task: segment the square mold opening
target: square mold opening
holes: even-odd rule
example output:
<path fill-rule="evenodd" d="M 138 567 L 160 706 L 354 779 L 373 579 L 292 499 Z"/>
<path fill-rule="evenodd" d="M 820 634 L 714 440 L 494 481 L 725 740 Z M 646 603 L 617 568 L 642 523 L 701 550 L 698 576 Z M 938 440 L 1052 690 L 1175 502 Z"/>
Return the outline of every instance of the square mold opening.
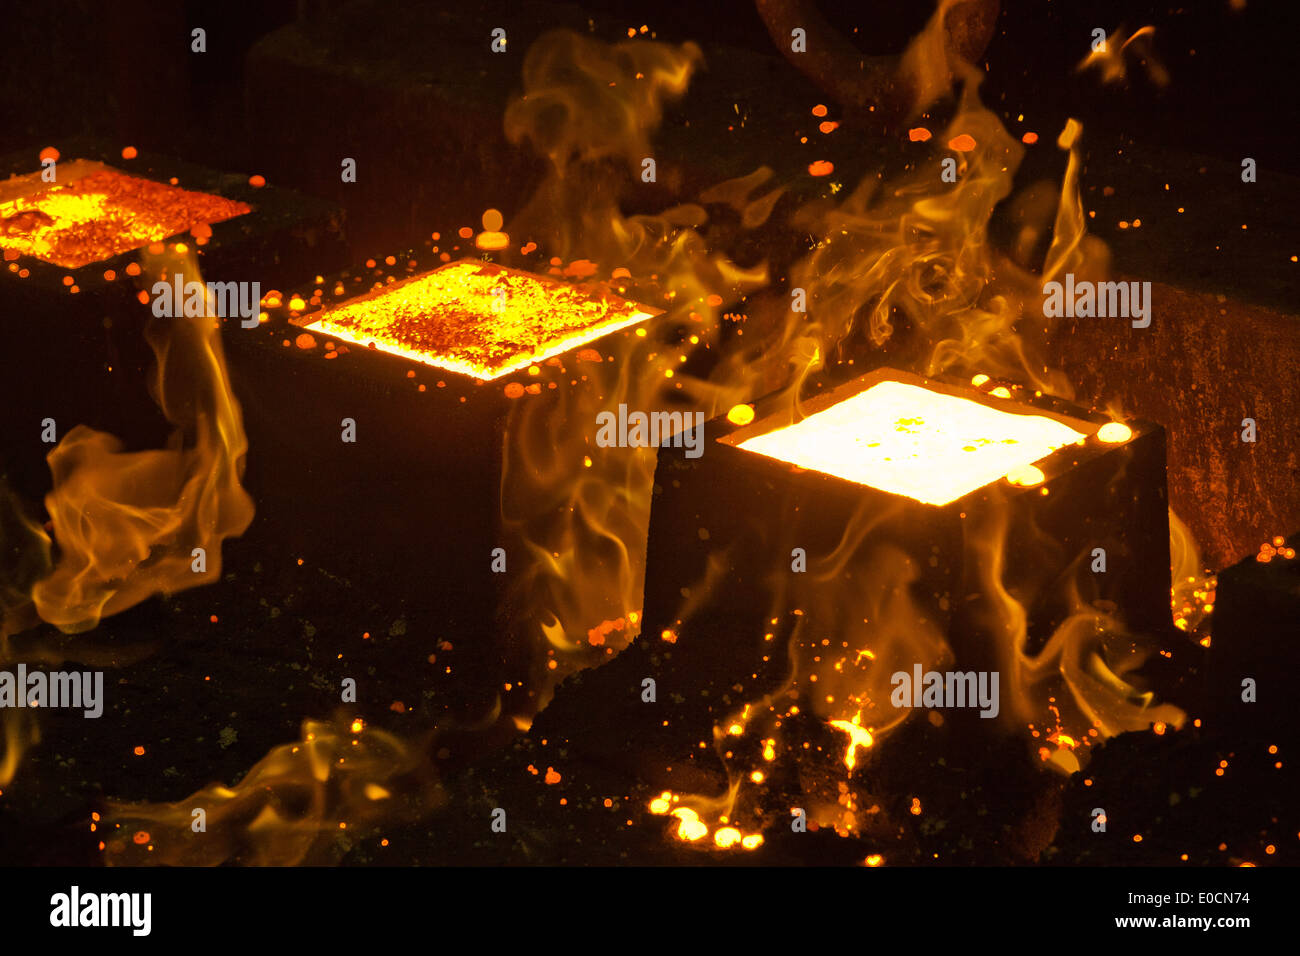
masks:
<path fill-rule="evenodd" d="M 1044 477 L 1037 464 L 1068 445 L 1083 446 L 1087 438 L 1100 430 L 1097 424 L 967 389 L 966 395 L 939 383 L 925 383 L 904 373 L 885 372 L 859 379 L 806 405 L 807 417 L 792 423 L 777 415 L 723 439 L 727 444 L 780 461 L 932 505 L 946 505 L 1005 477 L 1015 484 L 1038 484 Z"/>
<path fill-rule="evenodd" d="M 955 648 L 964 667 L 975 661 L 993 671 L 1008 665 L 985 633 L 1004 592 L 1024 604 L 1030 651 L 1073 612 L 1076 599 L 1116 613 L 1134 630 L 1169 628 L 1169 548 L 1163 428 L 1148 422 L 1109 423 L 1107 416 L 1021 389 L 1001 393 L 882 368 L 796 404 L 787 393 L 757 401 L 752 418 L 721 416 L 704 424 L 703 455 L 692 459 L 676 448 L 660 447 L 647 550 L 644 625 L 649 633 L 675 632 L 674 655 L 711 669 L 710 657 L 734 655 L 732 682 L 751 672 L 772 646 L 762 637 L 786 613 L 834 644 L 858 639 L 850 632 L 902 587 L 918 610 Z M 1090 571 L 1099 548 L 1108 557 L 1104 574 Z M 797 550 L 806 574 L 791 564 Z"/>
<path fill-rule="evenodd" d="M 618 298 L 599 283 L 570 284 L 477 260 L 464 260 L 384 284 L 370 270 L 315 281 L 301 292 L 268 296 L 268 320 L 251 329 L 230 329 L 231 368 L 249 436 L 250 450 L 245 480 L 258 502 L 261 525 L 249 532 L 347 581 L 382 590 L 387 601 L 436 620 L 455 621 L 463 636 L 504 645 L 508 626 L 546 608 L 527 606 L 513 594 L 527 585 L 540 541 L 568 514 L 556 505 L 597 472 L 583 458 L 599 426 L 597 418 L 629 367 L 640 369 L 680 330 L 660 319 L 663 312 Z M 600 466 L 626 472 L 644 449 L 603 448 Z M 504 548 L 509 572 L 494 573 L 489 556 Z"/>
<path fill-rule="evenodd" d="M 384 287 L 307 317 L 304 329 L 482 381 L 495 380 L 589 344 L 605 336 L 636 325 L 660 313 L 605 293 L 597 294 L 582 288 L 485 262 L 461 261 Z"/>
<path fill-rule="evenodd" d="M 0 247 L 10 254 L 28 255 L 61 268 L 78 269 L 187 231 L 197 225 L 219 223 L 253 211 L 249 205 L 217 195 L 193 191 L 127 174 L 97 161 L 77 160 L 55 166 L 58 181 L 46 183 L 39 172 L 15 177 L 0 184 Z"/>

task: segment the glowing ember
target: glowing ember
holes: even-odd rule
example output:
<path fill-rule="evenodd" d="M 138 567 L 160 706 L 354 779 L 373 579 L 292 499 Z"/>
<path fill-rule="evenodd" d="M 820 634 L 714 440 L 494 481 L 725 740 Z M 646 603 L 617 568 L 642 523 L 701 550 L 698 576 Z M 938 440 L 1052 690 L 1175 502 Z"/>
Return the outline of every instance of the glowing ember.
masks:
<path fill-rule="evenodd" d="M 833 720 L 829 721 L 830 726 L 848 734 L 849 740 L 844 760 L 845 766 L 850 772 L 855 768 L 857 761 L 857 751 L 858 747 L 869 748 L 874 744 L 874 739 L 869 729 L 862 727 L 860 722 L 861 716 L 860 710 L 851 721 L 841 720 Z"/>
<path fill-rule="evenodd" d="M 974 401 L 907 384 L 887 380 L 795 424 L 745 440 L 739 447 L 776 459 L 935 505 L 947 504 L 1014 471 L 1019 477 L 1027 474 L 1027 467 L 1060 447 L 1084 440 L 1085 435 L 1054 419 L 1043 416 L 1005 412 Z"/>
<path fill-rule="evenodd" d="M 250 206 L 218 196 L 190 191 L 128 175 L 97 163 L 77 161 L 59 170 L 61 184 L 45 184 L 36 173 L 0 184 L 0 247 L 66 268 L 78 268 L 187 231 L 196 226 L 227 220 L 252 211 Z"/>
<path fill-rule="evenodd" d="M 602 295 L 561 283 L 482 262 L 461 261 L 329 310 L 305 327 L 312 331 L 483 380 L 499 378 L 643 321 L 657 314 L 612 295 Z"/>
<path fill-rule="evenodd" d="M 671 812 L 680 821 L 677 833 L 678 838 L 688 842 L 693 842 L 704 838 L 708 833 L 708 827 L 700 819 L 697 813 L 692 809 L 682 807 Z"/>
<path fill-rule="evenodd" d="M 731 408 L 727 414 L 727 418 L 731 423 L 742 426 L 746 425 L 753 421 L 754 415 L 754 410 L 752 406 L 744 404 L 739 404 Z"/>

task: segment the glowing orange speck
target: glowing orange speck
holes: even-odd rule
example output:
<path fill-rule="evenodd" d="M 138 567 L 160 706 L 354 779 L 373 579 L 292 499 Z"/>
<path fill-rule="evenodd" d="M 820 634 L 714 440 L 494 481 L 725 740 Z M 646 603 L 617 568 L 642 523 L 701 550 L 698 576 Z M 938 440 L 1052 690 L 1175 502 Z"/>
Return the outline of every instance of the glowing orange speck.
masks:
<path fill-rule="evenodd" d="M 57 162 L 60 156 L 59 150 L 51 146 L 41 150 L 39 157 L 41 164 L 50 161 Z"/>
<path fill-rule="evenodd" d="M 560 774 L 553 769 L 553 767 L 548 767 L 545 777 L 546 784 L 551 785 L 559 783 L 562 778 Z"/>
<path fill-rule="evenodd" d="M 122 149 L 121 153 L 121 157 L 128 160 L 136 158 L 138 155 L 137 149 L 133 146 L 127 146 Z"/>
<path fill-rule="evenodd" d="M 140 745 L 134 748 L 133 752 L 136 756 L 140 756 L 144 755 L 146 751 L 144 746 Z"/>
<path fill-rule="evenodd" d="M 1022 137 L 1022 142 L 1028 145 L 1035 144 L 1038 140 L 1038 134 L 1034 132 L 1025 132 Z"/>
<path fill-rule="evenodd" d="M 822 117 L 826 116 L 828 111 L 826 106 L 822 104 L 818 104 L 812 108 L 812 115 L 819 117 Z"/>
<path fill-rule="evenodd" d="M 817 177 L 829 175 L 833 172 L 834 167 L 832 162 L 824 160 L 816 160 L 808 166 L 808 171 L 811 176 Z"/>
<path fill-rule="evenodd" d="M 260 188 L 266 186 L 266 180 L 261 174 L 257 174 L 250 176 L 249 181 L 250 185 L 256 188 Z"/>
<path fill-rule="evenodd" d="M 910 141 L 915 142 L 921 142 L 928 141 L 932 135 L 929 130 L 923 127 L 909 129 L 908 136 Z"/>
<path fill-rule="evenodd" d="M 151 838 L 148 831 L 137 831 L 133 836 L 133 842 L 138 845 L 143 845 L 149 843 Z"/>
<path fill-rule="evenodd" d="M 961 134 L 949 141 L 949 148 L 959 152 L 968 152 L 976 149 L 976 142 L 973 137 L 968 134 Z"/>
<path fill-rule="evenodd" d="M 305 332 L 298 335 L 295 340 L 296 346 L 301 349 L 308 350 L 315 348 L 317 344 L 315 337 L 310 334 Z"/>

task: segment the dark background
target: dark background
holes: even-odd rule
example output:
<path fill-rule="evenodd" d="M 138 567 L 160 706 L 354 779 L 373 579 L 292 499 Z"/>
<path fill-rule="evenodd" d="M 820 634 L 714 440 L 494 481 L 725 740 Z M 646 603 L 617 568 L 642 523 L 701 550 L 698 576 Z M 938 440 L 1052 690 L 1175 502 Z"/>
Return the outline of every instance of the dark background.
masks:
<path fill-rule="evenodd" d="M 549 4 L 273 2 L 8 4 L 0 40 L 0 154 L 23 155 L 33 171 L 41 148 L 87 137 L 238 174 L 263 173 L 271 184 L 325 197 L 345 207 L 353 262 L 388 253 L 435 230 L 473 224 L 488 205 L 512 215 L 539 181 L 541 164 L 505 143 L 500 123 L 530 41 L 547 28 L 566 25 L 612 41 L 645 23 L 663 40 L 699 42 L 707 64 L 667 116 L 655 149 L 663 168 L 684 171 L 628 202 L 653 210 L 693 196 L 698 188 L 769 164 L 798 197 L 823 187 L 803 173 L 811 158 L 832 158 L 846 185 L 899 163 L 901 139 L 851 125 L 818 140 L 810 107 L 833 102 L 781 57 L 750 4 L 693 2 Z M 1037 130 L 1041 146 L 1028 151 L 1020 178 L 1059 181 L 1063 155 L 1050 144 L 1068 116 L 1085 123 L 1084 205 L 1098 213 L 1088 228 L 1110 244 L 1120 273 L 1295 313 L 1296 199 L 1294 30 L 1283 20 L 1292 4 L 1251 0 L 1238 12 L 1225 0 L 1186 4 L 1004 2 L 981 95 L 1012 130 Z M 408 720 L 383 709 L 389 699 L 419 700 L 425 676 L 405 663 L 420 643 L 445 636 L 441 622 L 402 617 L 389 593 L 349 591 L 318 567 L 255 551 L 250 537 L 233 543 L 224 585 L 146 603 L 107 621 L 96 641 L 167 641 L 165 650 L 114 676 L 109 738 L 83 720 L 50 721 L 0 812 L 1 862 L 85 862 L 99 859 L 85 821 L 97 794 L 129 799 L 180 799 L 212 779 L 233 782 L 275 745 L 295 739 L 301 716 L 324 714 L 326 694 L 307 675 L 329 676 L 340 649 L 387 680 L 366 719 L 405 731 Z M 1250 401 L 1278 384 L 1296 346 L 1291 315 L 1281 316 L 1282 344 L 1254 335 L 1251 316 L 1222 318 L 1216 303 L 1186 303 L 1146 353 L 1130 342 L 1106 348 L 1079 332 L 1088 367 L 1110 373 L 1095 393 L 1110 396 L 1128 379 L 1149 392 L 1127 404 L 1172 427 L 1174 484 L 1208 514 L 1240 503 L 1246 526 L 1214 567 L 1228 567 L 1263 535 L 1296 527 L 1256 527 L 1267 501 L 1291 515 L 1298 482 L 1249 482 L 1250 459 L 1236 465 L 1231 484 L 1177 485 L 1178 467 L 1194 470 L 1217 448 L 1200 435 L 1230 434 L 1244 412 L 1223 395 Z M 1236 853 L 1277 829 L 1283 794 L 1263 749 L 1276 730 L 1251 724 L 1248 741 L 1220 722 L 1204 733 L 1167 740 L 1133 734 L 1097 764 L 1098 792 L 1075 787 L 1066 802 L 1085 811 L 1105 786 L 1142 806 L 1142 819 L 1165 817 L 1160 842 L 1118 845 L 1101 861 L 1078 834 L 1063 836 L 1057 862 L 1152 862 L 1190 849 L 1195 864 L 1219 862 L 1220 839 Z M 1173 81 L 1160 90 L 1137 68 L 1116 88 L 1075 71 L 1096 28 L 1129 30 L 1155 24 L 1155 49 Z M 823 3 L 823 14 L 869 53 L 899 52 L 929 16 L 930 3 Z M 1254 648 L 1250 666 L 1211 664 L 1224 673 L 1282 673 L 1295 648 L 1285 609 L 1232 629 L 1250 642 L 1215 641 L 1216 655 Z M 484 861 L 476 830 L 407 834 L 396 861 Z M 1248 752 L 1258 764 L 1208 801 L 1169 810 L 1169 781 L 1198 782 L 1227 754 Z M 569 832 L 543 830 L 544 858 L 622 861 L 626 843 L 612 816 L 607 847 L 573 844 Z M 1246 348 L 1195 365 L 1181 354 L 1189 316 Z M 523 790 L 523 765 L 547 758 L 546 750 L 513 748 L 496 776 Z M 626 785 L 591 771 L 575 778 L 593 801 Z M 1007 842 L 988 826 L 970 855 L 986 861 Z M 498 24 L 510 30 L 510 54 L 489 54 L 488 32 Z M 643 830 L 641 852 L 671 859 L 672 845 Z M 359 183 L 340 184 L 339 156 L 358 157 Z M 1294 424 L 1294 403 L 1269 421 L 1269 440 Z M 1259 183 L 1240 183 L 1243 156 L 1258 160 Z M 1296 474 L 1294 460 L 1267 445 L 1280 474 Z M 190 29 L 207 30 L 207 53 L 190 53 Z M 395 861 L 365 844 L 352 862 Z M 1006 785 L 990 764 L 988 794 L 1000 801 Z M 478 797 L 482 782 L 468 773 L 455 784 Z M 1203 400 L 1193 390 L 1222 385 L 1229 372 L 1242 374 Z M 749 117 L 743 130 L 731 130 L 735 105 Z M 1096 363 L 1094 355 L 1124 356 L 1132 365 Z M 1137 217 L 1142 230 L 1118 230 L 1116 222 Z M 454 699 L 454 678 L 433 689 Z M 1295 593 L 1269 581 L 1259 593 Z"/>
<path fill-rule="evenodd" d="M 545 168 L 529 149 L 505 143 L 501 119 L 508 101 L 521 90 L 520 67 L 533 38 L 561 25 L 613 42 L 645 23 L 659 40 L 699 42 L 706 58 L 683 100 L 671 105 L 655 142 L 662 182 L 625 198 L 626 211 L 650 212 L 696 198 L 700 189 L 767 164 L 803 199 L 825 185 L 805 175 L 809 161 L 829 158 L 846 185 L 909 161 L 904 123 L 887 130 L 864 128 L 782 57 L 750 3 L 632 2 L 469 4 L 323 0 L 209 3 L 131 0 L 112 4 L 81 2 L 13 5 L 7 12 L 0 66 L 0 156 L 29 156 L 31 169 L 41 148 L 89 135 L 116 148 L 134 144 L 144 157 L 171 156 L 223 171 L 265 175 L 269 183 L 334 200 L 345 208 L 353 260 L 385 255 L 440 230 L 472 223 L 491 205 L 511 219 L 533 192 Z M 1120 272 L 1293 313 L 1300 237 L 1294 222 L 1296 175 L 1293 34 L 1286 26 L 1290 3 L 1222 0 L 1177 6 L 1145 2 L 1044 3 L 1008 0 L 980 65 L 987 71 L 980 95 L 1013 133 L 1038 132 L 1017 177 L 1018 189 L 1034 180 L 1059 182 L 1064 163 L 1054 140 L 1069 116 L 1084 122 L 1084 196 L 1090 231 L 1110 244 Z M 827 0 L 817 8 L 866 54 L 898 53 L 929 18 L 931 3 L 867 4 Z M 1126 80 L 1105 86 L 1096 70 L 1077 72 L 1096 28 L 1129 34 L 1147 23 L 1156 27 L 1151 47 L 1172 81 L 1161 88 L 1131 56 Z M 823 102 L 843 127 L 830 137 L 817 133 L 810 109 Z M 488 52 L 492 27 L 507 27 L 511 43 L 505 56 Z M 341 156 L 358 159 L 358 183 L 340 183 Z M 1241 160 L 1249 155 L 1258 163 L 1258 183 L 1241 184 Z M 207 30 L 207 53 L 190 53 L 190 29 Z M 941 131 L 945 106 L 924 122 Z M 1119 229 L 1136 218 L 1142 229 Z"/>
<path fill-rule="evenodd" d="M 1010 101 L 1016 111 L 1031 103 L 1042 127 L 1058 129 L 1067 114 L 1160 147 L 1239 160 L 1246 149 L 1264 167 L 1296 173 L 1293 5 L 1279 0 L 1248 0 L 1238 12 L 1228 0 L 1209 0 L 1181 5 L 1123 0 L 1048 3 L 1007 0 L 989 50 L 985 102 Z M 63 2 L 7 5 L 0 69 L 4 95 L 0 108 L 0 149 L 4 152 L 88 132 L 129 140 L 142 149 L 167 150 L 215 165 L 255 167 L 261 158 L 243 112 L 243 58 L 256 41 L 291 22 L 318 23 L 346 4 L 286 0 L 207 2 L 129 0 L 115 3 Z M 646 23 L 664 40 L 692 39 L 708 48 L 723 44 L 774 56 L 776 52 L 753 6 L 742 2 L 703 3 L 669 0 L 654 3 L 589 0 L 580 8 L 614 30 Z M 1073 67 L 1087 52 L 1093 27 L 1134 29 L 1149 23 L 1156 27 L 1156 50 L 1174 80 L 1163 92 L 1142 79 L 1115 93 L 1100 90 L 1097 81 L 1073 74 Z M 827 19 L 846 33 L 859 26 L 855 41 L 865 53 L 897 52 L 925 22 L 933 6 L 918 2 L 879 4 L 825 0 L 818 5 Z M 433 58 L 441 44 L 475 46 L 487 35 L 487 20 L 509 26 L 517 4 L 466 4 L 372 3 L 377 34 L 418 6 L 462 11 L 460 35 L 422 38 Z M 189 53 L 189 31 L 197 25 L 207 29 L 207 53 Z"/>

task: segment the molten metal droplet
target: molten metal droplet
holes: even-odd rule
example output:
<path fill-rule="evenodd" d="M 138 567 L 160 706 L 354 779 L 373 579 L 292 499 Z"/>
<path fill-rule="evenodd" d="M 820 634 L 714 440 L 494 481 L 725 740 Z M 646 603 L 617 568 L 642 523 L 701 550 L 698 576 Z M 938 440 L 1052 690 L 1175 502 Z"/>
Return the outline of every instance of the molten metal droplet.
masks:
<path fill-rule="evenodd" d="M 1132 430 L 1126 425 L 1119 422 L 1109 422 L 1101 427 L 1097 432 L 1097 436 L 1100 441 L 1107 443 L 1121 443 L 1129 440 L 1132 436 Z"/>
<path fill-rule="evenodd" d="M 753 421 L 755 414 L 753 407 L 747 404 L 739 404 L 732 407 L 727 414 L 727 420 L 733 424 L 740 426 L 747 425 Z"/>
<path fill-rule="evenodd" d="M 1045 475 L 1040 469 L 1033 465 L 1021 465 L 1012 469 L 1007 473 L 1006 478 L 1011 484 L 1028 487 L 1040 484 L 1045 480 Z"/>

